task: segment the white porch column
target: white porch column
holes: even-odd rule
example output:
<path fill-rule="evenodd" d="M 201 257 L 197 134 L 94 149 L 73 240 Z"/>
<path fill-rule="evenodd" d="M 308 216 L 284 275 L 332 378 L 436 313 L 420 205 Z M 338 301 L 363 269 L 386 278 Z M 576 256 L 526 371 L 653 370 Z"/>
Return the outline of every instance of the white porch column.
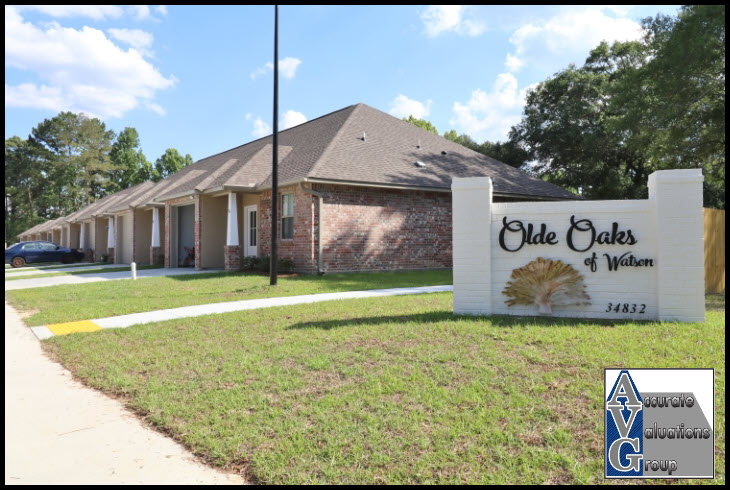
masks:
<path fill-rule="evenodd" d="M 228 198 L 228 208 L 227 231 L 226 246 L 239 246 L 238 235 L 237 205 L 236 193 L 229 193 Z"/>
<path fill-rule="evenodd" d="M 154 206 L 153 210 L 152 231 L 151 247 L 160 247 L 160 238 L 159 215 L 159 208 Z"/>
<path fill-rule="evenodd" d="M 108 248 L 113 248 L 115 247 L 115 243 L 114 222 L 114 217 L 110 217 L 109 219 L 108 234 Z"/>
<path fill-rule="evenodd" d="M 82 221 L 80 224 L 80 232 L 79 249 L 84 250 L 85 250 L 85 225 Z"/>

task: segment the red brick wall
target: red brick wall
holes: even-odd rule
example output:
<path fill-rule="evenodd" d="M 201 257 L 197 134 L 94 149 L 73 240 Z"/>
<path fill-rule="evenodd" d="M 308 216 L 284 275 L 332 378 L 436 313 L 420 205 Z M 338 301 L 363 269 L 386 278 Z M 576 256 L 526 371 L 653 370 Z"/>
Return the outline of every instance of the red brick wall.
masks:
<path fill-rule="evenodd" d="M 451 193 L 395 190 L 377 188 L 316 184 L 313 189 L 324 194 L 324 272 L 369 271 L 447 268 L 452 266 L 451 245 Z M 279 257 L 293 260 L 296 272 L 317 273 L 317 223 L 317 198 L 304 192 L 297 186 L 280 189 L 280 194 L 293 192 L 295 196 L 294 223 L 294 240 L 279 240 Z M 270 253 L 271 191 L 262 193 L 260 206 L 259 253 L 264 256 Z M 279 222 L 277 226 L 279 237 L 281 232 L 281 198 L 278 198 Z"/>
<path fill-rule="evenodd" d="M 324 192 L 324 268 L 326 272 L 398 270 L 448 268 L 452 266 L 451 242 L 452 238 L 451 193 L 437 192 L 411 191 L 349 186 L 318 185 L 315 190 Z"/>
<path fill-rule="evenodd" d="M 297 186 L 280 187 L 277 202 L 277 231 L 279 237 L 278 246 L 278 259 L 291 259 L 294 263 L 295 271 L 305 273 L 316 273 L 316 229 L 313 225 L 317 198 L 304 192 Z M 259 233 L 258 256 L 270 255 L 271 235 L 271 190 L 263 192 L 260 196 L 259 211 Z M 294 193 L 294 239 L 281 240 L 281 194 Z"/>

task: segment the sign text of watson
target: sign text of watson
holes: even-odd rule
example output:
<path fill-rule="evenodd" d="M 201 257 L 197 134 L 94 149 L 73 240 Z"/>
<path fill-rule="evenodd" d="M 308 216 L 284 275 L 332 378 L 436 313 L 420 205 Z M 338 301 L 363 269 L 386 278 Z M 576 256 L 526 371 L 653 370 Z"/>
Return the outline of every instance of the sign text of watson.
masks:
<path fill-rule="evenodd" d="M 597 231 L 590 218 L 577 220 L 574 214 L 570 219 L 570 225 L 566 234 L 566 245 L 575 252 L 585 252 L 590 250 L 596 243 L 602 245 L 635 245 L 638 241 L 631 229 L 620 230 L 619 223 L 613 222 L 610 231 Z M 535 232 L 535 227 L 531 222 L 526 225 L 519 219 L 509 221 L 506 215 L 502 221 L 502 228 L 499 234 L 499 244 L 502 249 L 509 252 L 517 252 L 526 245 L 557 245 L 559 241 L 555 232 L 549 230 L 545 223 L 539 224 L 539 231 Z M 609 271 L 616 271 L 621 267 L 654 267 L 654 260 L 649 258 L 637 258 L 629 251 L 619 256 L 604 253 Z M 584 264 L 590 267 L 591 272 L 596 272 L 598 255 L 593 251 L 591 256 L 584 259 Z M 519 244 L 511 248 L 508 245 L 506 239 L 509 234 L 515 234 L 519 239 Z M 587 240 L 587 245 L 581 247 L 575 243 L 578 235 L 584 236 Z"/>

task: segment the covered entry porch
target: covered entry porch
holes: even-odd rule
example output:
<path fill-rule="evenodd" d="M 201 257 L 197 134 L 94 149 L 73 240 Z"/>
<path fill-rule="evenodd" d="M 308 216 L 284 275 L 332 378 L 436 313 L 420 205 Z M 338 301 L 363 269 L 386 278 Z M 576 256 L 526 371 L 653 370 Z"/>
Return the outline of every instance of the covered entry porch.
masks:
<path fill-rule="evenodd" d="M 242 258 L 248 256 L 258 256 L 259 227 L 260 215 L 259 204 L 260 198 L 258 194 L 242 192 L 226 192 L 213 195 L 203 195 L 201 200 L 202 204 L 201 243 L 202 252 L 200 268 L 218 268 L 222 267 L 226 270 L 237 270 L 241 268 Z"/>

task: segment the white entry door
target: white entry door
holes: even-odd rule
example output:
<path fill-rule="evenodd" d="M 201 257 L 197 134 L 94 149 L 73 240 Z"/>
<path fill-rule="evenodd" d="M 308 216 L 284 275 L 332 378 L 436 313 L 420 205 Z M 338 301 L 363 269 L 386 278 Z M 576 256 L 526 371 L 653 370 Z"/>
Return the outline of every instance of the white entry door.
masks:
<path fill-rule="evenodd" d="M 258 235 L 257 230 L 258 220 L 257 205 L 244 206 L 244 256 L 257 256 L 257 249 Z"/>

